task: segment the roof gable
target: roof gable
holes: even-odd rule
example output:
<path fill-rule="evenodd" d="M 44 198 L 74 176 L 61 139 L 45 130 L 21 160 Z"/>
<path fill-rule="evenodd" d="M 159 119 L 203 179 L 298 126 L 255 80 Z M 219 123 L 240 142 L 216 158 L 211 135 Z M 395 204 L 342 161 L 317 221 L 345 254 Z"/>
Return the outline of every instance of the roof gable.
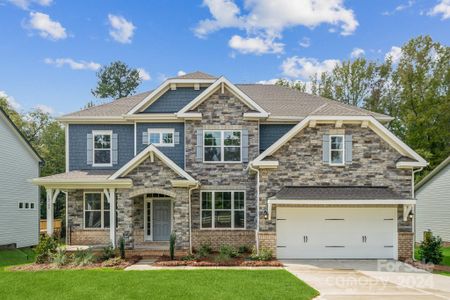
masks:
<path fill-rule="evenodd" d="M 450 156 L 449 156 L 436 167 L 426 176 L 415 186 L 415 191 L 417 191 L 435 176 L 438 174 L 447 167 L 450 163 Z"/>
<path fill-rule="evenodd" d="M 172 79 L 216 79 L 218 78 L 214 76 L 200 71 L 196 71 L 194 72 L 188 73 L 186 74 L 171 78 Z"/>
<path fill-rule="evenodd" d="M 207 88 L 201 87 L 197 90 L 192 87 L 178 87 L 174 90 L 168 89 L 151 104 L 147 108 L 142 111 L 142 113 L 175 113 L 177 112 L 200 94 Z"/>

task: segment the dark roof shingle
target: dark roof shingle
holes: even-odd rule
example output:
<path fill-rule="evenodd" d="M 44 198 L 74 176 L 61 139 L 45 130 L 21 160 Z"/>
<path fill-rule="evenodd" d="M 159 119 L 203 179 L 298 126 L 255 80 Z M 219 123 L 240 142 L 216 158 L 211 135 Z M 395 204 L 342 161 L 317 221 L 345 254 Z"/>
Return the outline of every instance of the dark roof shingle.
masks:
<path fill-rule="evenodd" d="M 275 198 L 285 200 L 363 200 L 402 199 L 405 198 L 398 194 L 388 187 L 384 186 L 285 186 L 276 194 Z"/>

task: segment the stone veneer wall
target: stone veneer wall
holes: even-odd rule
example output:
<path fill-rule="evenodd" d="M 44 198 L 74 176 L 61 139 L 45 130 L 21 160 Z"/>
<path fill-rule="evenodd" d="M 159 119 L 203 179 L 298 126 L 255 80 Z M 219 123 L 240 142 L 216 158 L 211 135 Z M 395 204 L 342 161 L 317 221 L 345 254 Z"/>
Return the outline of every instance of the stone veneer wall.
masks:
<path fill-rule="evenodd" d="M 363 128 L 359 125 L 346 125 L 341 129 L 337 129 L 332 125 L 318 125 L 313 128 L 307 127 L 279 149 L 269 160 L 279 160 L 279 168 L 272 170 L 260 170 L 260 211 L 267 209 L 267 200 L 281 190 L 282 186 L 317 185 L 382 186 L 387 186 L 406 198 L 411 198 L 411 170 L 396 169 L 396 161 L 401 155 L 386 142 L 369 128 Z M 330 166 L 322 162 L 322 138 L 324 134 L 351 134 L 353 142 L 352 152 L 353 160 L 351 164 L 343 166 Z M 276 207 L 272 212 L 272 220 L 260 219 L 260 232 L 275 232 L 276 226 Z M 398 208 L 398 231 L 407 233 L 412 231 L 412 220 L 403 221 L 403 209 L 401 204 Z"/>
<path fill-rule="evenodd" d="M 222 94 L 220 89 L 197 107 L 194 111 L 202 113 L 202 120 L 185 120 L 185 137 L 186 151 L 185 170 L 201 183 L 201 190 L 246 190 L 246 229 L 253 232 L 246 237 L 242 238 L 242 231 L 234 230 L 237 232 L 220 230 L 200 230 L 200 192 L 197 190 L 192 192 L 192 218 L 193 236 L 195 247 L 201 241 L 217 239 L 217 244 L 223 243 L 222 240 L 227 240 L 234 234 L 238 240 L 236 242 L 230 239 L 229 243 L 254 242 L 254 232 L 256 228 L 256 176 L 252 175 L 246 170 L 248 163 L 205 163 L 196 161 L 196 129 L 200 128 L 204 130 L 211 129 L 247 129 L 249 134 L 249 162 L 259 154 L 259 146 L 258 142 L 259 128 L 257 121 L 243 120 L 243 113 L 251 111 L 248 107 L 227 90 Z"/>

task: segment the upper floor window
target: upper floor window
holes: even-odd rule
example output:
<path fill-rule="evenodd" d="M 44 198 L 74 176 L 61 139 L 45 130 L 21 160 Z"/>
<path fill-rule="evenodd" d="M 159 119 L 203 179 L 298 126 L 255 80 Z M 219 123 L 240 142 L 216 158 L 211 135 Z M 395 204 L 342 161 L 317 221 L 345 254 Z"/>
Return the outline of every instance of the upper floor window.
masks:
<path fill-rule="evenodd" d="M 92 131 L 93 141 L 93 166 L 112 166 L 112 131 Z"/>
<path fill-rule="evenodd" d="M 333 165 L 342 165 L 345 163 L 344 160 L 344 153 L 345 149 L 344 144 L 344 135 L 330 135 L 330 164 Z"/>
<path fill-rule="evenodd" d="M 241 131 L 235 130 L 204 130 L 204 162 L 241 162 Z"/>
<path fill-rule="evenodd" d="M 110 206 L 103 193 L 99 192 L 90 192 L 84 194 L 84 228 L 109 228 L 110 220 Z"/>
<path fill-rule="evenodd" d="M 174 129 L 169 129 L 171 128 L 165 129 L 156 129 L 150 128 L 152 129 L 148 129 L 148 134 L 149 144 L 152 144 L 156 146 L 174 146 Z"/>

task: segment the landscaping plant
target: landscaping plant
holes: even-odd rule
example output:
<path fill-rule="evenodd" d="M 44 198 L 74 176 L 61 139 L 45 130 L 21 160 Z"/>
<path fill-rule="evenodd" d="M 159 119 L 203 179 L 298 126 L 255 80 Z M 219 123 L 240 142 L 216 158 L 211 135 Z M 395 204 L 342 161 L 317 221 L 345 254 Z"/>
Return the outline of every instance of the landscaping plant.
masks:
<path fill-rule="evenodd" d="M 176 235 L 173 231 L 170 236 L 170 243 L 169 247 L 171 248 L 169 248 L 170 254 L 170 259 L 173 260 L 175 259 L 175 249 Z"/>
<path fill-rule="evenodd" d="M 221 255 L 227 256 L 231 258 L 234 258 L 239 256 L 239 252 L 232 246 L 228 245 L 222 245 L 219 250 L 219 255 L 223 254 Z"/>
<path fill-rule="evenodd" d="M 250 251 L 248 246 L 246 245 L 241 245 L 240 247 L 239 245 L 238 251 L 240 254 L 249 253 Z"/>
<path fill-rule="evenodd" d="M 272 251 L 270 249 L 264 248 L 264 247 L 260 249 L 259 254 L 257 253 L 257 249 L 255 245 L 252 249 L 252 253 L 249 257 L 253 260 L 268 261 L 272 259 L 273 257 Z"/>
<path fill-rule="evenodd" d="M 101 255 L 101 259 L 105 261 L 115 257 L 115 252 L 112 243 L 110 242 L 108 246 L 104 247 Z"/>
<path fill-rule="evenodd" d="M 41 264 L 50 262 L 51 258 L 51 256 L 55 253 L 56 253 L 58 245 L 57 242 L 54 237 L 53 237 L 46 235 L 41 235 L 40 238 L 39 243 L 36 247 L 35 249 L 36 255 L 36 263 Z"/>
<path fill-rule="evenodd" d="M 67 254 L 65 249 L 60 247 L 60 249 L 59 247 L 53 255 L 52 253 L 51 259 L 53 263 L 60 267 L 65 265 L 68 264 L 69 260 L 70 260 L 68 255 Z"/>
<path fill-rule="evenodd" d="M 120 265 L 123 261 L 120 257 L 113 257 L 115 258 L 111 258 L 103 262 L 102 263 L 102 267 L 112 267 Z"/>
<path fill-rule="evenodd" d="M 73 263 L 78 266 L 85 266 L 94 263 L 96 260 L 96 258 L 92 251 L 89 249 L 87 250 L 78 250 L 74 252 L 73 257 Z"/>
<path fill-rule="evenodd" d="M 422 261 L 426 263 L 432 263 L 436 265 L 440 264 L 443 258 L 442 247 L 442 239 L 438 236 L 434 236 L 430 234 L 426 235 L 424 240 L 423 241 L 420 245 L 419 250 L 419 254 Z"/>
<path fill-rule="evenodd" d="M 196 252 L 198 258 L 205 258 L 209 256 L 212 252 L 212 248 L 210 244 L 208 243 L 202 243 L 199 248 Z"/>
<path fill-rule="evenodd" d="M 119 241 L 119 245 L 120 257 L 121 259 L 125 259 L 125 240 L 122 236 Z"/>

